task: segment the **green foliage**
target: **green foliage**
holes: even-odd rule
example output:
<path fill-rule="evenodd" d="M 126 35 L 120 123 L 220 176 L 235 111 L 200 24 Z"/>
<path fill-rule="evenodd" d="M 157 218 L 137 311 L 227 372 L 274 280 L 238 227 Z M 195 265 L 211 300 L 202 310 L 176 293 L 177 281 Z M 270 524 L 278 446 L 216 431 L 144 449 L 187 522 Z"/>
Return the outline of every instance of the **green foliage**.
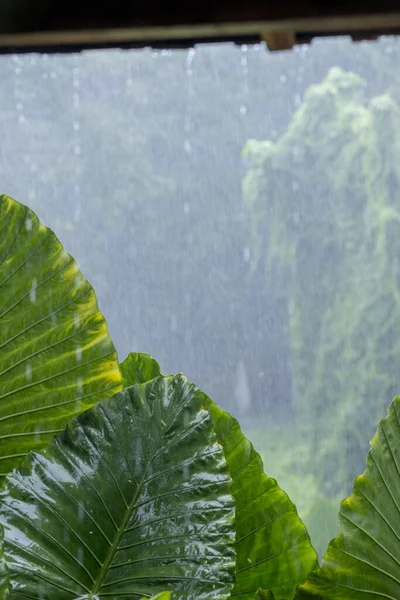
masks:
<path fill-rule="evenodd" d="M 315 568 L 317 561 L 316 553 L 312 546 L 307 532 L 297 513 L 296 508 L 285 493 L 280 489 L 275 480 L 265 475 L 261 459 L 251 444 L 244 436 L 237 421 L 208 398 L 204 406 L 210 411 L 218 440 L 222 444 L 233 482 L 232 492 L 236 502 L 236 552 L 237 556 L 236 581 L 233 595 L 237 595 L 246 600 L 253 598 L 258 588 L 271 591 L 280 600 L 290 600 L 293 596 L 296 586 L 306 578 L 311 569 Z"/>
<path fill-rule="evenodd" d="M 298 584 L 304 581 L 309 573 L 317 564 L 316 555 L 306 530 L 298 515 L 294 505 L 273 479 L 264 474 L 261 458 L 243 434 L 237 420 L 221 409 L 206 395 L 202 393 L 202 405 L 210 413 L 218 442 L 222 446 L 232 480 L 232 493 L 235 501 L 236 533 L 236 580 L 232 596 L 239 595 L 243 600 L 252 599 L 259 588 L 273 591 L 280 600 L 291 600 Z M 156 361 L 147 355 L 132 352 L 120 367 L 131 376 L 124 376 L 124 384 L 129 386 L 138 381 L 151 380 L 160 369 Z"/>
<path fill-rule="evenodd" d="M 75 261 L 67 254 L 54 234 L 40 223 L 37 217 L 30 209 L 4 195 L 0 199 L 0 467 L 1 478 L 21 461 L 30 450 L 43 448 L 57 432 L 62 431 L 70 418 L 102 400 L 110 397 L 122 387 L 115 349 L 109 337 L 105 321 L 98 309 L 94 291 L 81 274 Z"/>
<path fill-rule="evenodd" d="M 383 598 L 395 600 L 400 596 L 400 526 L 399 522 L 400 498 L 400 398 L 396 398 L 390 406 L 387 418 L 381 421 L 377 432 L 372 440 L 365 473 L 355 479 L 352 496 L 343 502 L 340 510 L 341 534 L 330 543 L 323 560 L 322 567 L 312 575 L 307 583 L 300 587 L 297 597 L 301 600 L 362 600 L 367 597 L 374 599 Z"/>
<path fill-rule="evenodd" d="M 258 590 L 256 596 L 256 600 L 275 600 L 275 598 L 272 592 L 270 591 L 268 591 Z"/>
<path fill-rule="evenodd" d="M 158 364 L 150 355 L 142 353 L 129 353 L 126 359 L 119 365 L 122 376 L 123 387 L 126 388 L 139 383 L 145 383 L 157 377 L 161 376 L 160 368 Z"/>
<path fill-rule="evenodd" d="M 234 581 L 234 517 L 233 500 L 230 494 L 231 482 L 221 446 L 217 444 L 209 413 L 203 407 L 203 395 L 182 376 L 154 379 L 146 384 L 130 387 L 110 400 L 99 404 L 70 422 L 64 433 L 56 437 L 43 453 L 31 453 L 18 470 L 11 473 L 0 497 L 0 517 L 5 529 L 5 555 L 9 565 L 11 598 L 95 598 L 99 596 L 139 598 L 173 587 L 176 598 L 223 599 L 228 597 Z"/>
<path fill-rule="evenodd" d="M 329 544 L 320 569 L 307 532 L 294 505 L 273 479 L 264 474 L 261 458 L 243 434 L 236 420 L 216 405 L 182 375 L 163 377 L 156 361 L 150 355 L 131 353 L 119 367 L 117 381 L 121 379 L 125 390 L 74 417 L 45 449 L 30 451 L 18 467 L 7 474 L 0 496 L 0 520 L 3 527 L 2 552 L 0 559 L 0 592 L 4 598 L 87 600 L 101 597 L 164 600 L 188 600 L 242 598 L 246 600 L 321 600 L 338 599 L 361 600 L 366 593 L 376 598 L 397 599 L 400 589 L 399 556 L 400 532 L 397 522 L 400 509 L 400 397 L 394 400 L 372 441 L 365 474 L 355 479 L 353 495 L 342 503 L 340 514 L 342 533 Z M 10 302 L 6 282 L 19 272 L 13 319 L 24 336 L 27 348 L 39 341 L 34 322 L 31 328 L 19 321 L 29 309 L 22 304 L 29 294 L 34 317 L 47 321 L 57 301 L 64 310 L 66 296 L 73 307 L 75 287 L 69 286 L 69 268 L 77 277 L 77 268 L 53 234 L 41 226 L 32 212 L 4 196 L 0 205 L 5 221 L 2 265 L 7 269 L 3 278 L 6 302 Z M 61 322 L 61 342 L 54 344 L 54 355 L 43 363 L 48 370 L 53 394 L 68 395 L 69 387 L 60 390 L 55 384 L 59 371 L 50 368 L 69 357 L 63 346 L 66 324 Z M 314 505 L 308 515 L 316 531 L 335 523 L 329 503 L 322 497 Z M 26 394 L 27 413 L 37 426 L 44 410 L 34 410 L 35 384 L 31 398 Z M 89 385 L 99 375 L 95 359 L 85 373 Z M 56 337 L 60 324 L 50 322 L 42 334 Z M 37 288 L 51 281 L 50 293 L 37 298 Z M 97 311 L 93 290 L 85 289 Z M 97 339 L 94 335 L 87 343 L 90 348 L 96 347 Z M 27 284 L 35 277 L 35 296 Z M 49 343 L 36 354 L 53 348 Z M 21 362 L 27 359 L 22 346 Z M 105 378 L 110 376 L 104 364 Z"/>
<path fill-rule="evenodd" d="M 284 294 L 288 303 L 295 397 L 302 432 L 312 443 L 312 464 L 324 492 L 330 496 L 343 493 L 356 465 L 358 471 L 364 459 L 366 439 L 384 410 L 383 399 L 394 397 L 400 356 L 400 244 L 400 174 L 399 119 L 397 104 L 387 95 L 364 100 L 364 83 L 359 76 L 337 68 L 331 70 L 323 82 L 308 89 L 303 102 L 278 142 L 248 142 L 245 153 L 249 166 L 243 188 L 252 221 L 256 262 L 262 262 L 268 274 L 274 264 L 286 265 L 287 282 Z M 337 438 L 343 440 L 338 450 Z"/>

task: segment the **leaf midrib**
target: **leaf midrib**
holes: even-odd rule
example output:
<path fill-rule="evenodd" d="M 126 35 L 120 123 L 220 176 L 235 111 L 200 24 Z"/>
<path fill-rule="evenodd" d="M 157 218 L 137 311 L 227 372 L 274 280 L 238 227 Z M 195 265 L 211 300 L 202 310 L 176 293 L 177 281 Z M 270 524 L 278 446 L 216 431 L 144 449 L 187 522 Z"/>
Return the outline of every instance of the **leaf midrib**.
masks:
<path fill-rule="evenodd" d="M 100 591 L 111 564 L 117 552 L 122 537 L 125 532 L 127 523 L 128 523 L 147 476 L 149 468 L 153 461 L 159 444 L 164 434 L 164 430 L 162 428 L 152 451 L 151 457 L 148 461 L 147 466 L 139 483 L 136 491 L 126 509 L 124 518 L 123 518 L 119 527 L 115 535 L 114 542 L 110 547 L 102 567 L 92 589 L 91 598 L 93 598 Z"/>

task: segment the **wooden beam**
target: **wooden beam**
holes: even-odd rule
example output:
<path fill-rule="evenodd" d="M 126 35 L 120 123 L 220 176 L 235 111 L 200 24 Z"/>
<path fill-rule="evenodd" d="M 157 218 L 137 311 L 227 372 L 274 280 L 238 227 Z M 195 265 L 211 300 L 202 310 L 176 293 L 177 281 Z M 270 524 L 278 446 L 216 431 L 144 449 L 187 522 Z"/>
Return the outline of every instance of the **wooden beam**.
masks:
<path fill-rule="evenodd" d="M 245 39 L 264 40 L 272 50 L 280 50 L 291 47 L 297 41 L 308 41 L 317 35 L 350 34 L 357 38 L 371 37 L 384 33 L 400 33 L 400 8 L 394 0 L 360 0 L 346 3 L 342 0 L 332 0 L 329 4 L 323 0 L 291 0 L 286 3 L 252 0 L 249 4 L 242 2 L 230 3 L 225 0 L 217 0 L 213 5 L 197 0 L 182 8 L 178 3 L 172 6 L 157 0 L 151 0 L 147 3 L 132 3 L 124 8 L 118 0 L 114 0 L 114 4 L 108 0 L 101 0 L 89 10 L 89 2 L 72 0 L 68 3 L 43 0 L 3 0 L 0 4 L 0 49 L 4 51 L 25 50 L 38 48 L 52 50 L 105 46 L 144 46 L 148 45 L 168 47 L 191 45 L 203 41 L 226 40 L 241 41 Z M 20 8 L 27 6 L 31 8 L 24 11 Z"/>

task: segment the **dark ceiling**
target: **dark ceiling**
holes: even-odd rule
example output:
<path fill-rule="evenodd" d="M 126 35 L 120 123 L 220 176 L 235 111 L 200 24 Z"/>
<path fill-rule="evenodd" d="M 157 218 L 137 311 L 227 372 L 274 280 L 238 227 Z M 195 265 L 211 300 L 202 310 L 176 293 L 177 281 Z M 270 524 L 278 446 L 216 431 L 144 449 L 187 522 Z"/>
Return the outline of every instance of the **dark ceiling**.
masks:
<path fill-rule="evenodd" d="M 383 33 L 396 33 L 400 31 L 400 8 L 398 0 L 287 0 L 283 2 L 276 0 L 234 0 L 192 0 L 188 2 L 165 2 L 161 0 L 140 0 L 133 2 L 118 0 L 98 0 L 94 3 L 86 0 L 0 0 L 0 48 L 4 51 L 28 48 L 46 47 L 55 49 L 77 47 L 119 45 L 141 46 L 148 45 L 168 47 L 190 45 L 197 42 L 227 39 L 235 41 L 264 39 L 272 49 L 284 49 L 296 42 L 307 42 L 315 35 L 327 35 L 349 33 L 356 38 L 373 37 Z"/>

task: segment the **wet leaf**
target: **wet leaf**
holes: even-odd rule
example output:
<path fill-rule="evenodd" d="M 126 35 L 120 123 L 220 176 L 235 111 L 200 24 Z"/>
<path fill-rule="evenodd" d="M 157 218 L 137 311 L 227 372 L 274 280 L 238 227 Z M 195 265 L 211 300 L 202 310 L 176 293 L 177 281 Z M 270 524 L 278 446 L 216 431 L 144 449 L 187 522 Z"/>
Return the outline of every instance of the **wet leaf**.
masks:
<path fill-rule="evenodd" d="M 280 489 L 275 480 L 265 475 L 261 458 L 243 434 L 237 421 L 206 397 L 204 404 L 205 408 L 210 411 L 218 440 L 222 444 L 233 482 L 232 491 L 236 504 L 236 542 L 235 547 L 237 555 L 236 582 L 232 595 L 244 600 L 253 599 L 258 589 L 260 593 L 264 591 L 281 600 L 292 600 L 297 586 L 304 581 L 311 570 L 317 566 L 317 555 L 311 544 L 306 528 L 299 517 L 295 506 L 284 491 Z"/>
<path fill-rule="evenodd" d="M 159 594 L 158 594 L 149 600 L 170 600 L 171 600 L 172 596 L 170 592 L 163 592 Z M 142 598 L 142 600 L 148 600 L 147 598 Z"/>
<path fill-rule="evenodd" d="M 354 482 L 352 495 L 342 502 L 339 514 L 341 525 L 341 534 L 332 540 L 324 556 L 321 568 L 310 576 L 309 580 L 299 588 L 296 598 L 300 600 L 363 600 L 367 598 L 373 600 L 397 600 L 400 596 L 400 401 L 400 396 L 391 403 L 387 418 L 381 421 L 376 434 L 372 439 L 365 473 L 357 477 Z"/>
<path fill-rule="evenodd" d="M 93 289 L 84 278 L 72 257 L 67 254 L 54 234 L 40 223 L 37 217 L 30 209 L 4 195 L 0 199 L 0 478 L 19 463 L 29 450 L 43 448 L 56 433 L 62 431 L 69 419 L 99 401 L 110 397 L 121 388 L 121 376 L 118 369 L 116 353 L 109 336 L 104 318 L 99 311 Z"/>
<path fill-rule="evenodd" d="M 304 581 L 311 570 L 317 566 L 317 555 L 311 544 L 305 527 L 299 517 L 295 506 L 277 484 L 275 480 L 265 475 L 261 458 L 243 434 L 237 421 L 231 416 L 220 408 L 205 394 L 201 394 L 203 407 L 210 412 L 218 442 L 222 445 L 233 482 L 232 492 L 236 503 L 236 545 L 237 560 L 236 583 L 232 596 L 237 596 L 244 600 L 254 599 L 256 592 L 262 597 L 292 600 L 297 586 Z M 131 359 L 140 370 L 141 355 L 131 354 Z M 145 367 L 137 377 L 145 379 L 148 372 L 146 362 Z M 160 372 L 158 364 L 152 359 L 152 370 Z"/>
<path fill-rule="evenodd" d="M 222 450 L 217 444 L 209 413 L 202 408 L 202 394 L 182 376 L 157 378 L 145 384 L 130 387 L 106 402 L 101 403 L 71 421 L 64 433 L 56 437 L 47 449 L 40 453 L 30 453 L 19 468 L 10 474 L 0 498 L 0 519 L 5 525 L 4 551 L 10 572 L 11 598 L 35 598 L 43 600 L 67 600 L 104 597 L 117 600 L 124 598 L 137 599 L 170 589 L 174 589 L 174 600 L 221 600 L 229 597 L 234 581 L 234 503 L 231 494 L 231 481 Z"/>
<path fill-rule="evenodd" d="M 274 596 L 272 592 L 268 590 L 263 590 L 259 589 L 256 594 L 256 600 L 275 600 Z"/>
<path fill-rule="evenodd" d="M 151 355 L 143 353 L 129 353 L 126 359 L 120 364 L 120 368 L 122 375 L 124 388 L 140 383 L 144 383 L 156 377 L 161 376 L 160 368 L 158 364 Z"/>

